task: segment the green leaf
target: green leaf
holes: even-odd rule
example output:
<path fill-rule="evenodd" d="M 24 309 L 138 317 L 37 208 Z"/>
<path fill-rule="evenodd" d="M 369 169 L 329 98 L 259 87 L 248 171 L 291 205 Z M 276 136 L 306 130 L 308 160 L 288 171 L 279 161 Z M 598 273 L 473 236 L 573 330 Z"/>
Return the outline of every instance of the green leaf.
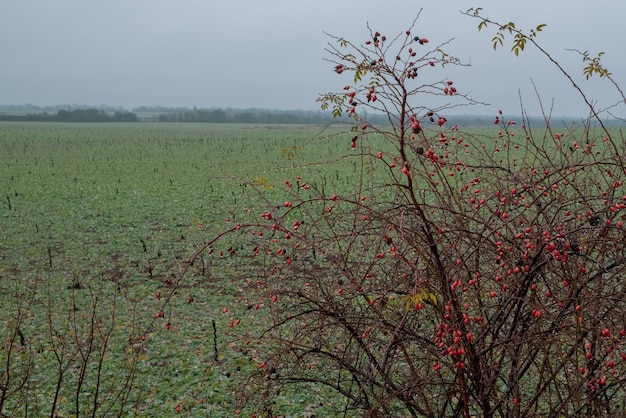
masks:
<path fill-rule="evenodd" d="M 370 80 L 369 85 L 371 87 L 378 87 L 381 85 L 379 77 L 374 77 Z"/>
<path fill-rule="evenodd" d="M 503 44 L 504 35 L 501 33 L 500 33 L 492 38 L 494 51 L 495 50 L 496 50 L 498 46 L 498 43 L 501 47 Z"/>
<path fill-rule="evenodd" d="M 354 83 L 361 81 L 363 73 L 365 73 L 360 69 L 356 71 L 354 77 Z"/>

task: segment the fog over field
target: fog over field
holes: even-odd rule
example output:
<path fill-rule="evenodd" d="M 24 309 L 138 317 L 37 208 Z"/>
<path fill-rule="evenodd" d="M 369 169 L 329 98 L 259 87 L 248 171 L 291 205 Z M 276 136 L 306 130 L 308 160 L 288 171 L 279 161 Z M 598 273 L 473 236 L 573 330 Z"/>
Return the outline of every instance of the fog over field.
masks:
<path fill-rule="evenodd" d="M 325 32 L 361 43 L 367 39 L 367 24 L 391 38 L 407 29 L 422 6 L 421 16 L 413 32 L 429 39 L 432 46 L 454 39 L 444 50 L 472 66 L 468 68 L 447 68 L 431 75 L 438 79 L 452 78 L 460 92 L 493 106 L 462 108 L 458 112 L 468 114 L 492 114 L 501 107 L 508 113 L 520 113 L 520 94 L 530 115 L 541 114 L 531 80 L 535 83 L 547 109 L 554 105 L 554 115 L 586 116 L 587 110 L 571 85 L 546 58 L 529 45 L 519 58 L 509 52 L 510 42 L 494 53 L 491 39 L 495 33 L 495 26 L 477 32 L 478 21 L 459 13 L 471 7 L 483 7 L 482 14 L 503 23 L 514 21 L 520 29 L 527 31 L 542 23 L 548 24 L 537 40 L 579 81 L 584 81 L 581 55 L 566 49 L 588 50 L 592 57 L 605 50 L 602 61 L 618 82 L 625 80 L 626 64 L 622 52 L 621 20 L 626 13 L 626 3 L 620 0 L 573 1 L 471 2 L 460 0 L 421 3 L 407 0 L 343 2 L 331 1 L 242 0 L 238 2 L 195 0 L 176 2 L 160 0 L 111 1 L 98 3 L 75 0 L 5 2 L 0 7 L 0 36 L 5 40 L 0 47 L 3 63 L 0 69 L 0 104 L 20 104 L 51 105 L 68 103 L 121 106 L 125 108 L 148 105 L 316 110 L 318 93 L 340 89 L 347 81 L 332 71 L 332 65 L 324 60 L 324 48 L 330 39 Z M 595 77 L 583 84 L 585 91 L 603 108 L 615 104 L 621 98 L 609 83 Z"/>

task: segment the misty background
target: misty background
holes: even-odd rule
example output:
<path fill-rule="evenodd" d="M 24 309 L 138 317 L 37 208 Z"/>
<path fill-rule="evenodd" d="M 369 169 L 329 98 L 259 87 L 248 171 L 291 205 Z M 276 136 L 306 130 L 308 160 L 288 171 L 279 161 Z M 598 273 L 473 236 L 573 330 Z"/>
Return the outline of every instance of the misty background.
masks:
<path fill-rule="evenodd" d="M 360 43 L 368 39 L 367 25 L 391 38 L 407 29 L 423 7 L 413 34 L 428 38 L 431 46 L 454 39 L 444 50 L 472 66 L 437 68 L 432 80 L 452 79 L 459 92 L 468 94 L 475 100 L 492 104 L 455 109 L 459 114 L 495 114 L 499 108 L 509 114 L 520 114 L 520 96 L 529 115 L 542 114 L 531 80 L 535 83 L 546 110 L 557 116 L 585 117 L 589 110 L 564 76 L 530 44 L 518 58 L 510 50 L 510 42 L 494 52 L 491 39 L 497 31 L 494 26 L 477 31 L 478 20 L 460 14 L 471 7 L 483 7 L 482 15 L 504 23 L 512 21 L 525 32 L 543 22 L 548 25 L 539 35 L 538 42 L 580 83 L 586 93 L 602 109 L 618 103 L 621 97 L 610 83 L 597 77 L 584 81 L 582 56 L 566 49 L 588 50 L 592 57 L 605 50 L 602 62 L 618 83 L 625 84 L 626 60 L 622 53 L 624 37 L 621 28 L 626 6 L 622 0 L 531 0 L 516 2 L 449 0 L 440 2 L 317 0 L 216 1 L 212 0 L 112 0 L 106 2 L 25 0 L 0 4 L 0 56 L 0 105 L 28 103 L 41 106 L 64 104 L 106 105 L 126 109 L 148 106 L 215 108 L 320 110 L 316 99 L 320 93 L 340 90 L 350 77 L 335 74 L 324 50 L 330 39 L 324 32 Z M 612 110 L 615 116 L 626 117 L 624 104 Z"/>

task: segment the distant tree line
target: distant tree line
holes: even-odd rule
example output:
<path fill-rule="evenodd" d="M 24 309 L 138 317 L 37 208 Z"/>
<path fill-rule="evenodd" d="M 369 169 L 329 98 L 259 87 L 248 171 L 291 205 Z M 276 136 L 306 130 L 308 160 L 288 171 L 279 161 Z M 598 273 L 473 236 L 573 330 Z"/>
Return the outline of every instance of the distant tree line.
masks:
<path fill-rule="evenodd" d="M 32 113 L 48 113 L 55 114 L 60 110 L 65 110 L 69 111 L 77 109 L 87 110 L 88 109 L 96 109 L 108 112 L 108 113 L 121 112 L 127 112 L 129 109 L 119 106 L 114 106 L 102 104 L 101 105 L 73 104 L 61 104 L 41 106 L 27 103 L 28 104 L 0 104 L 0 113 L 17 113 L 21 114 Z"/>
<path fill-rule="evenodd" d="M 331 112 L 301 111 L 279 111 L 260 109 L 250 109 L 246 110 L 234 109 L 179 109 L 174 111 L 164 112 L 152 112 L 153 116 L 148 119 L 163 122 L 192 122 L 215 123 L 264 124 L 275 124 L 324 125 L 335 122 L 342 121 L 349 122 L 349 118 L 333 118 Z M 494 117 L 489 115 L 446 115 L 448 120 L 452 125 L 473 126 L 489 126 L 494 124 Z M 388 115 L 376 114 L 368 114 L 364 119 L 370 124 L 380 126 L 389 124 Z M 575 126 L 583 122 L 582 118 L 563 117 L 561 118 L 554 118 L 552 122 L 554 126 Z M 539 125 L 546 122 L 543 117 L 528 117 L 528 121 L 533 125 Z M 625 121 L 617 119 L 604 121 L 606 126 L 623 126 Z M 134 111 L 139 111 L 135 107 Z"/>
<path fill-rule="evenodd" d="M 212 109 L 190 108 L 170 108 L 162 106 L 143 106 L 131 109 L 144 120 L 152 120 L 162 122 L 186 122 L 219 123 L 262 124 L 272 124 L 325 125 L 342 121 L 349 122 L 349 118 L 333 118 L 331 112 L 296 110 L 247 109 L 218 108 Z M 493 117 L 481 115 L 462 115 L 454 117 L 455 123 L 467 126 L 483 126 L 493 124 Z M 373 125 L 388 125 L 387 115 L 372 113 L 363 118 Z"/>
<path fill-rule="evenodd" d="M 29 104 L 25 105 L 0 105 L 0 121 L 47 121 L 70 122 L 134 122 L 138 121 L 157 122 L 215 123 L 264 124 L 325 125 L 343 120 L 333 118 L 330 112 L 306 110 L 280 110 L 251 108 L 251 109 L 179 107 L 155 106 L 140 106 L 128 110 L 121 107 L 101 105 L 96 107 L 83 105 L 58 105 L 41 107 Z M 494 117 L 490 115 L 445 115 L 451 125 L 476 126 L 487 126 L 494 124 Z M 388 125 L 387 115 L 373 113 L 365 115 L 364 120 L 373 125 Z M 582 122 L 581 118 L 562 117 L 551 120 L 553 125 L 574 126 Z M 604 121 L 605 126 L 624 126 L 625 121 L 620 119 L 611 119 Z M 545 122 L 543 117 L 528 117 L 530 125 L 540 125 Z"/>
<path fill-rule="evenodd" d="M 88 108 L 89 109 L 59 110 L 55 113 L 49 113 L 45 112 L 41 113 L 13 114 L 0 114 L 0 121 L 39 121 L 43 122 L 47 121 L 56 122 L 138 122 L 139 119 L 135 113 L 124 111 L 115 111 L 112 114 L 102 109 Z"/>
<path fill-rule="evenodd" d="M 218 109 L 189 109 L 170 112 L 162 112 L 158 114 L 157 120 L 161 122 L 192 122 L 215 123 L 269 124 L 307 124 L 320 125 L 329 123 L 333 121 L 332 115 L 323 112 L 301 111 L 277 111 L 253 109 L 252 110 Z"/>

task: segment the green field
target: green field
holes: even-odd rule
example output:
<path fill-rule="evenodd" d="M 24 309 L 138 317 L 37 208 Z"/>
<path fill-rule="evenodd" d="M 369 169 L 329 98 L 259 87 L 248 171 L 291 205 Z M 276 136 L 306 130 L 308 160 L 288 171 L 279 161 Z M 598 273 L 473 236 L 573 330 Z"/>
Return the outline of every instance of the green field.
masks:
<path fill-rule="evenodd" d="M 215 265 L 202 258 L 168 302 L 164 304 L 185 260 L 210 236 L 245 217 L 246 209 L 260 206 L 254 185 L 272 195 L 271 185 L 296 180 L 297 175 L 316 180 L 318 188 L 350 190 L 357 164 L 343 162 L 319 167 L 319 163 L 350 154 L 349 137 L 333 136 L 318 127 L 289 127 L 189 124 L 111 124 L 1 123 L 0 128 L 0 236 L 0 305 L 3 313 L 0 369 L 12 362 L 9 386 L 16 388 L 28 369 L 27 391 L 13 393 L 4 403 L 3 414 L 36 416 L 49 416 L 57 386 L 55 416 L 74 416 L 79 405 L 79 415 L 92 415 L 96 380 L 100 377 L 97 416 L 115 415 L 120 403 L 116 391 L 124 386 L 132 374 L 132 388 L 125 409 L 140 416 L 166 416 L 178 405 L 193 416 L 232 416 L 237 372 L 254 364 L 253 356 L 230 348 L 229 322 L 240 314 L 231 306 L 241 295 L 226 262 Z M 92 340 L 94 351 L 103 357 L 81 358 L 80 346 Z M 309 400 L 295 396 L 294 412 L 306 408 Z M 229 306 L 228 316 L 221 312 Z M 163 318 L 156 318 L 163 308 Z"/>
<path fill-rule="evenodd" d="M 295 201 L 335 194 L 358 203 L 360 184 L 378 172 L 377 151 L 385 152 L 385 164 L 391 163 L 390 145 L 377 136 L 359 137 L 358 147 L 350 148 L 353 134 L 320 127 L 159 123 L 99 124 L 27 123 L 0 123 L 0 305 L 3 315 L 0 324 L 0 416 L 168 416 L 178 412 L 187 416 L 234 417 L 249 375 L 258 371 L 265 354 L 247 345 L 242 336 L 262 331 L 266 305 L 255 311 L 246 299 L 246 281 L 255 282 L 260 267 L 228 256 L 246 246 L 233 240 L 209 246 L 214 255 L 201 252 L 190 267 L 186 261 L 208 240 L 239 223 L 258 222 L 262 211 L 283 206 L 289 192 Z M 521 146 L 494 151 L 500 144 L 497 131 L 474 129 L 457 149 L 470 162 L 483 151 L 495 166 L 522 160 L 542 168 L 557 146 L 544 132 L 538 133 L 539 151 L 533 153 Z M 269 394 L 274 412 L 280 416 L 334 416 L 343 413 L 345 405 L 337 394 L 316 385 Z M 469 181 L 462 172 L 452 178 L 445 167 L 441 180 L 454 189 Z M 310 184 L 311 188 L 284 188 L 285 182 Z M 487 178 L 481 188 L 500 187 Z M 240 414 L 248 417 L 255 408 L 251 406 Z M 369 153 L 374 164 L 361 157 Z"/>

